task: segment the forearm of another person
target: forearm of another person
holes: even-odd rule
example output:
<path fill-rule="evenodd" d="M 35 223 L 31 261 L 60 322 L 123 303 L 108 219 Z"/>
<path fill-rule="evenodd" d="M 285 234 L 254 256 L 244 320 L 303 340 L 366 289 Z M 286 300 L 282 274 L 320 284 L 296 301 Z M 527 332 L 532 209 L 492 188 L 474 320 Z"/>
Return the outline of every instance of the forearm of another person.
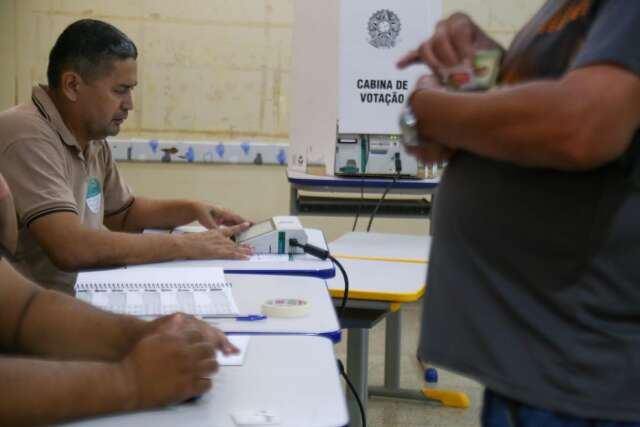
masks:
<path fill-rule="evenodd" d="M 8 425 L 47 425 L 73 419 L 110 413 L 149 408 L 180 402 L 205 392 L 212 386 L 211 375 L 217 372 L 218 364 L 215 359 L 215 351 L 219 350 L 226 354 L 237 352 L 220 331 L 196 325 L 192 319 L 179 315 L 162 319 L 154 332 L 142 338 L 120 362 L 59 361 L 0 357 L 0 381 L 10 392 L 0 400 L 0 420 Z"/>
<path fill-rule="evenodd" d="M 0 273 L 3 278 L 3 290 L 0 290 L 0 320 L 4 334 L 0 333 L 0 348 L 15 352 L 37 356 L 54 357 L 58 359 L 85 359 L 111 361 L 121 360 L 143 337 L 162 331 L 178 332 L 189 329 L 200 331 L 207 340 L 221 347 L 226 352 L 234 349 L 220 331 L 189 315 L 177 314 L 161 317 L 153 321 L 144 321 L 134 317 L 115 314 L 101 310 L 65 294 L 43 289 L 25 279 L 5 261 L 0 263 Z"/>
<path fill-rule="evenodd" d="M 13 269 L 4 259 L 0 264 L 0 274 L 3 283 L 0 292 L 0 318 L 3 334 L 0 334 L 0 347 L 8 351 L 65 359 L 76 358 L 113 361 L 121 359 L 142 337 L 150 331 L 152 324 L 129 316 L 117 315 L 99 310 L 65 294 L 43 289 L 27 280 Z"/>
<path fill-rule="evenodd" d="M 563 80 L 534 82 L 481 94 L 444 92 L 438 89 L 419 90 L 412 96 L 411 106 L 418 119 L 418 129 L 423 139 L 436 142 L 452 149 L 460 149 L 494 159 L 531 167 L 545 167 L 568 171 L 585 170 L 600 166 L 620 156 L 626 149 L 640 123 L 640 79 L 632 73 L 614 66 L 598 65 L 571 71 Z"/>
<path fill-rule="evenodd" d="M 74 419 L 134 409 L 135 400 L 134 392 L 122 375 L 118 364 L 106 362 L 38 360 L 14 357 L 0 356 L 0 380 L 5 391 L 0 402 L 0 420 L 3 425 L 21 426 L 48 425 Z"/>
<path fill-rule="evenodd" d="M 86 268 L 147 263 L 183 259 L 244 259 L 252 253 L 248 248 L 238 245 L 229 238 L 247 227 L 243 225 L 233 226 L 221 231 L 216 230 L 181 235 L 161 234 L 138 234 L 90 229 L 83 226 L 76 214 L 68 212 L 56 212 L 34 220 L 29 227 L 38 242 L 58 268 L 69 271 L 76 271 Z"/>

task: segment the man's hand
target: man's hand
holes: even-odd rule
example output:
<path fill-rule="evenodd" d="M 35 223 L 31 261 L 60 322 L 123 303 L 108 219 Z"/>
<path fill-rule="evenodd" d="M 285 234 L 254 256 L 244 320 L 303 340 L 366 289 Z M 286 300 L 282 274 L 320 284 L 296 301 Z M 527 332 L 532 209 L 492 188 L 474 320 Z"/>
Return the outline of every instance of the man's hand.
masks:
<path fill-rule="evenodd" d="M 235 213 L 227 209 L 203 202 L 193 202 L 193 206 L 194 218 L 203 226 L 209 229 L 214 229 L 221 225 L 232 226 L 247 223 L 251 226 L 251 223 Z"/>
<path fill-rule="evenodd" d="M 414 63 L 424 63 L 431 68 L 434 73 L 441 77 L 442 70 L 466 63 L 470 64 L 476 49 L 503 49 L 500 45 L 492 39 L 465 14 L 461 13 L 456 13 L 438 23 L 434 34 L 431 38 L 424 42 L 416 49 L 406 54 L 397 64 L 399 68 L 404 68 Z"/>
<path fill-rule="evenodd" d="M 456 151 L 436 143 L 428 142 L 418 147 L 407 147 L 406 150 L 409 154 L 415 157 L 426 165 L 430 166 L 436 163 L 449 160 L 454 155 Z"/>
<path fill-rule="evenodd" d="M 190 316 L 182 314 L 176 314 L 158 319 L 150 324 L 150 333 L 142 338 L 119 364 L 118 371 L 131 391 L 133 402 L 132 409 L 141 409 L 181 402 L 203 393 L 212 387 L 212 381 L 209 376 L 217 372 L 219 366 L 215 358 L 215 353 L 218 349 L 227 355 L 238 351 L 226 338 L 222 332 L 207 325 Z"/>
<path fill-rule="evenodd" d="M 417 121 L 417 130 L 423 142 L 420 146 L 414 147 L 406 147 L 406 151 L 427 165 L 431 165 L 440 161 L 448 160 L 456 151 L 434 142 L 420 130 L 425 128 L 421 124 L 419 111 L 425 107 L 419 103 L 415 102 L 415 94 L 424 90 L 437 90 L 444 91 L 446 90 L 433 75 L 423 75 L 417 82 L 413 92 L 409 98 L 409 103 Z"/>
<path fill-rule="evenodd" d="M 148 324 L 147 335 L 154 333 L 179 333 L 184 330 L 194 329 L 202 333 L 203 337 L 207 340 L 225 355 L 235 354 L 240 351 L 230 342 L 222 331 L 195 317 L 184 313 L 177 313 L 157 318 Z"/>
<path fill-rule="evenodd" d="M 181 402 L 205 392 L 211 387 L 212 383 L 208 377 L 218 371 L 218 364 L 214 357 L 215 353 L 215 347 L 204 340 L 200 332 L 193 330 L 188 330 L 181 333 L 160 333 L 148 335 L 138 342 L 129 355 L 120 363 L 119 368 L 125 383 L 131 392 L 131 409 L 136 410 Z"/>
<path fill-rule="evenodd" d="M 204 232 L 194 233 L 186 233 L 175 237 L 180 240 L 182 248 L 181 253 L 185 254 L 187 259 L 245 259 L 254 254 L 254 250 L 251 247 L 238 244 L 229 238 L 236 235 L 250 227 L 250 223 L 244 221 L 244 223 L 224 228 L 209 230 Z"/>

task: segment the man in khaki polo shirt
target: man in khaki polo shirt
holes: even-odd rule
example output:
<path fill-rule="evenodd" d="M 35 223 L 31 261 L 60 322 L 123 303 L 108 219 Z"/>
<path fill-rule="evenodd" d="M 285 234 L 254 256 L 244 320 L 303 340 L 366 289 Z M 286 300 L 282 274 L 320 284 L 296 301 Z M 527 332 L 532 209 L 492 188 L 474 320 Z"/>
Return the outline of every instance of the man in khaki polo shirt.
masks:
<path fill-rule="evenodd" d="M 70 293 L 73 289 L 77 271 L 85 268 L 181 259 L 244 258 L 252 253 L 250 248 L 235 244 L 230 238 L 251 224 L 228 210 L 205 203 L 182 200 L 163 201 L 134 196 L 124 183 L 104 138 L 117 134 L 133 105 L 132 90 L 137 84 L 137 49 L 128 37 L 110 24 L 94 20 L 80 20 L 67 27 L 59 37 L 50 54 L 48 69 L 48 86 L 34 86 L 31 101 L 0 114 L 0 170 L 5 176 L 14 195 L 19 227 L 16 267 L 29 278 L 40 284 Z M 197 220 L 210 230 L 203 233 L 180 235 L 157 235 L 137 234 L 145 228 L 171 228 Z M 229 227 L 217 229 L 220 224 Z"/>
<path fill-rule="evenodd" d="M 143 409 L 180 402 L 202 393 L 212 386 L 211 374 L 217 372 L 216 349 L 228 355 L 238 351 L 225 337 L 222 332 L 193 317 L 180 314 L 165 316 L 150 322 L 102 311 L 67 295 L 43 289 L 27 280 L 14 270 L 4 257 L 10 258 L 15 249 L 16 235 L 15 212 L 9 188 L 0 173 L 0 383 L 5 391 L 0 400 L 0 425 L 49 425 L 73 419 L 115 412 Z"/>

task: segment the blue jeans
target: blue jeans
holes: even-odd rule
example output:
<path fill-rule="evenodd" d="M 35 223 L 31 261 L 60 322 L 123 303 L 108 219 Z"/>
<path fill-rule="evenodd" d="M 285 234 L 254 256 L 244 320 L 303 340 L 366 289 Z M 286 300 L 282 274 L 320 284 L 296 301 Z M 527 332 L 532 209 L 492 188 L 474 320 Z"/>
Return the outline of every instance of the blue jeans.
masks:
<path fill-rule="evenodd" d="M 485 427 L 640 427 L 640 422 L 621 422 L 587 419 L 560 414 L 537 408 L 511 400 L 488 389 L 484 393 L 484 406 L 482 414 L 482 426 Z"/>

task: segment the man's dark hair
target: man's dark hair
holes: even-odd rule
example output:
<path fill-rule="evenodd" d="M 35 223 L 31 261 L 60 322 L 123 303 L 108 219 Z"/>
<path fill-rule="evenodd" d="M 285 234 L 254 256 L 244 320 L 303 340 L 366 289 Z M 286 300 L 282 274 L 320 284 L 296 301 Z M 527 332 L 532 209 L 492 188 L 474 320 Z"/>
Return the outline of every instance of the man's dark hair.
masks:
<path fill-rule="evenodd" d="M 50 53 L 47 74 L 49 87 L 53 89 L 59 88 L 61 84 L 61 77 L 64 71 L 72 70 L 78 73 L 85 82 L 92 82 L 106 75 L 111 71 L 114 60 L 137 59 L 137 49 L 134 43 L 122 32 L 112 25 L 101 21 L 90 19 L 83 19 L 73 23 L 64 30 L 58 38 Z"/>

